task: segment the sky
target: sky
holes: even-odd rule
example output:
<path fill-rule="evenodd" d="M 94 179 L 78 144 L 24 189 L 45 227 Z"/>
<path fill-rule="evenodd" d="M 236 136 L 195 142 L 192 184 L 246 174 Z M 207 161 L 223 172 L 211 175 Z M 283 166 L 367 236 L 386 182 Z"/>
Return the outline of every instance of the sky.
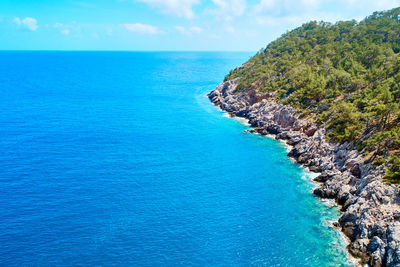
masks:
<path fill-rule="evenodd" d="M 0 50 L 118 50 L 141 51 L 258 51 L 284 33 L 312 20 L 333 22 L 352 19 L 360 20 L 376 11 L 385 10 L 400 6 L 400 0 L 56 0 L 0 0 Z"/>

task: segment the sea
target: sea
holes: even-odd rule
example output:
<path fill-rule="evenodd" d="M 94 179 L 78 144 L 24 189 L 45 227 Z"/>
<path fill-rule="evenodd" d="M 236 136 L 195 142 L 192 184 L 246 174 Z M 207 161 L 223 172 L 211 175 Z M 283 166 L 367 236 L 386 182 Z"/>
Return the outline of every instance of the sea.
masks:
<path fill-rule="evenodd" d="M 287 149 L 284 144 L 271 138 L 244 132 L 250 126 L 227 116 L 207 99 L 206 94 L 218 85 L 229 71 L 245 62 L 252 56 L 253 52 L 135 52 L 1 51 L 0 56 L 0 266 L 351 266 L 344 248 L 346 244 L 340 233 L 330 225 L 340 214 L 334 206 L 313 196 L 310 174 L 287 157 Z"/>

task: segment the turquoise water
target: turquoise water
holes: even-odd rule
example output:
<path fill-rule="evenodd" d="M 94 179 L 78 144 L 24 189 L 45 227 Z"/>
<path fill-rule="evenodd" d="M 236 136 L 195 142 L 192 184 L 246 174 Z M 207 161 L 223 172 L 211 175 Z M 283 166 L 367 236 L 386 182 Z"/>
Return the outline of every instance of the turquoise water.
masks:
<path fill-rule="evenodd" d="M 211 104 L 204 95 L 218 85 L 228 71 L 248 59 L 252 53 L 147 53 L 113 52 L 0 52 L 0 137 L 0 266 L 74 266 L 79 265 L 102 266 L 211 266 L 346 266 L 347 262 L 338 233 L 329 227 L 326 221 L 337 218 L 338 212 L 311 195 L 312 187 L 304 171 L 286 157 L 286 149 L 279 141 L 243 132 L 248 127 L 226 116 Z"/>

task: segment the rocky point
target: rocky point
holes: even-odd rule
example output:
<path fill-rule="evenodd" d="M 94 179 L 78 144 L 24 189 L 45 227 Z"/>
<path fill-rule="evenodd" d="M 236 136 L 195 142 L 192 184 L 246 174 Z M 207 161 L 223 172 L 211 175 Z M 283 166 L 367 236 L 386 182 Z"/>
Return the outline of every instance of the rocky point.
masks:
<path fill-rule="evenodd" d="M 397 187 L 383 182 L 384 168 L 375 168 L 370 164 L 364 162 L 361 154 L 357 151 L 352 143 L 336 144 L 327 141 L 324 128 L 318 126 L 312 122 L 300 119 L 292 107 L 280 104 L 264 95 L 258 95 L 255 90 L 251 89 L 236 93 L 237 79 L 225 81 L 208 94 L 209 99 L 216 105 L 233 116 L 246 117 L 253 128 L 251 131 L 265 135 L 272 134 L 278 139 L 284 140 L 292 147 L 288 155 L 311 171 L 321 173 L 314 180 L 319 183 L 313 192 L 317 197 L 334 199 L 343 213 L 336 224 L 349 239 L 348 249 L 351 254 L 360 259 L 360 263 L 372 266 L 400 266 L 400 201 Z"/>

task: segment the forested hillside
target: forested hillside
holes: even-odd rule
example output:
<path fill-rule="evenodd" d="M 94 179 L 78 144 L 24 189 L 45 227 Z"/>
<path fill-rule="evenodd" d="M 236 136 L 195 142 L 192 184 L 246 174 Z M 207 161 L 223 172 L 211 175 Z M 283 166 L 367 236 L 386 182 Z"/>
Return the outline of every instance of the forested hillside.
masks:
<path fill-rule="evenodd" d="M 366 161 L 378 165 L 385 164 L 387 171 L 385 178 L 388 182 L 400 182 L 400 36 L 400 7 L 386 12 L 376 12 L 359 23 L 355 21 L 346 21 L 333 24 L 322 22 L 310 22 L 284 35 L 259 52 L 246 63 L 232 71 L 225 79 L 227 80 L 240 77 L 238 91 L 256 89 L 260 97 L 271 97 L 283 103 L 291 105 L 305 118 L 311 119 L 326 128 L 328 138 L 333 142 L 352 142 L 363 153 Z"/>

